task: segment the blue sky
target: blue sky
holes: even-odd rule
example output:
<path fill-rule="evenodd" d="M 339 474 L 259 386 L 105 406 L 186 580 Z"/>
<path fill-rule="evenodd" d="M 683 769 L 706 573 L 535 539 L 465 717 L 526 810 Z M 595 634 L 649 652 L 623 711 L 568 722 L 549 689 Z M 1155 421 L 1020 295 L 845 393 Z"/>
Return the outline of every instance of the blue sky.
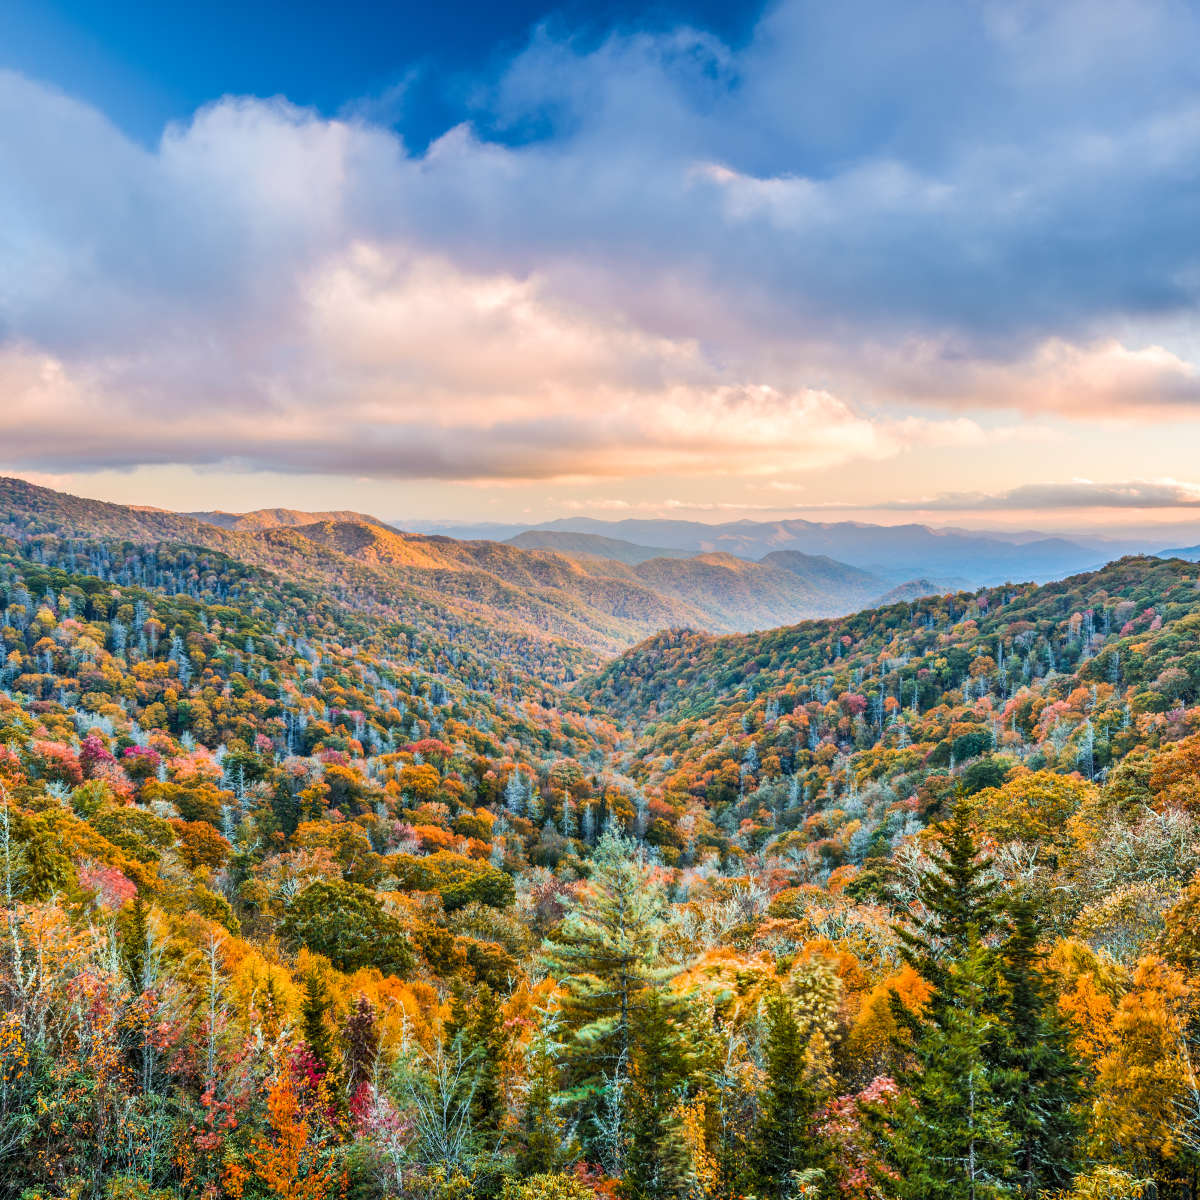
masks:
<path fill-rule="evenodd" d="M 0 467 L 90 494 L 181 507 L 280 505 L 365 508 L 391 516 L 538 519 L 561 515 L 857 513 L 889 518 L 1099 524 L 1190 516 L 1200 501 L 1200 236 L 1200 13 L 1187 0 L 778 0 L 765 6 L 469 7 L 262 5 L 163 6 L 10 0 L 0 55 L 0 448 Z"/>
<path fill-rule="evenodd" d="M 547 5 L 541 2 L 427 4 L 349 0 L 337 4 L 308 2 L 159 4 L 111 0 L 6 0 L 5 38 L 0 42 L 0 64 L 50 81 L 99 106 L 131 134 L 153 143 L 167 121 L 187 119 L 197 108 L 223 95 L 281 96 L 331 117 L 367 106 L 377 117 L 387 117 L 410 145 L 420 148 L 462 119 L 481 115 L 472 99 L 480 79 L 495 73 L 524 46 L 535 26 L 545 24 L 565 31 L 580 44 L 594 44 L 615 29 L 667 29 L 691 23 L 735 44 L 753 28 L 757 6 L 702 0 L 649 6 L 633 3 Z"/>

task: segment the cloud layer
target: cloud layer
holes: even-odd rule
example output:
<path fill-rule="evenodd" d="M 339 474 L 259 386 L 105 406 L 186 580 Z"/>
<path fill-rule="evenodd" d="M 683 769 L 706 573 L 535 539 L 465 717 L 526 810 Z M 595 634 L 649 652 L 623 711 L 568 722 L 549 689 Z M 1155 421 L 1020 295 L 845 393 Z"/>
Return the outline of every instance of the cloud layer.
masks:
<path fill-rule="evenodd" d="M 883 503 L 860 506 L 830 505 L 824 507 L 847 509 L 858 507 L 878 511 L 937 512 L 975 512 L 998 511 L 1040 512 L 1080 509 L 1106 509 L 1151 510 L 1200 508 L 1200 483 L 1170 480 L 1099 483 L 1084 479 L 1077 479 L 1068 482 L 1028 484 L 994 493 L 980 491 L 936 494 L 932 496 L 898 499 Z"/>
<path fill-rule="evenodd" d="M 1193 6 L 1172 0 L 810 5 L 794 0 L 771 8 L 746 46 L 734 51 L 702 33 L 622 34 L 589 51 L 542 32 L 496 79 L 480 82 L 477 117 L 413 156 L 390 131 L 362 121 L 331 121 L 276 100 L 223 98 L 145 149 L 90 108 L 15 73 L 0 74 L 0 438 L 4 465 L 51 470 L 161 463 L 238 463 L 260 468 L 406 478 L 494 480 L 712 474 L 783 475 L 899 455 L 915 447 L 981 445 L 995 427 L 1035 413 L 1087 421 L 1192 416 L 1200 398 L 1194 334 L 1199 294 L 1200 31 Z"/>

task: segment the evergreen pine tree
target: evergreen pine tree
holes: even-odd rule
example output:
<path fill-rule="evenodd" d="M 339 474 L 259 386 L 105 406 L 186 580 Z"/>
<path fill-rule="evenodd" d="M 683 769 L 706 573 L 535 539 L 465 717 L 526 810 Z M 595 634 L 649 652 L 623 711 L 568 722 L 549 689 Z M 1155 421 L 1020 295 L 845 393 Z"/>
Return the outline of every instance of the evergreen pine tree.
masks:
<path fill-rule="evenodd" d="M 658 939 L 666 901 L 661 889 L 652 882 L 635 843 L 612 831 L 605 833 L 596 848 L 587 889 L 563 921 L 559 940 L 547 948 L 547 962 L 563 983 L 561 1009 L 564 1025 L 567 1098 L 578 1107 L 581 1133 L 587 1150 L 595 1149 L 600 1113 L 622 1105 L 620 1080 L 627 1078 L 635 1047 L 634 1021 L 637 1011 L 656 987 L 661 987 L 670 973 L 659 964 Z M 606 1124 L 611 1131 L 622 1124 L 619 1112 L 607 1111 Z"/>
<path fill-rule="evenodd" d="M 314 969 L 303 977 L 304 993 L 301 1012 L 304 1040 L 313 1059 L 327 1071 L 332 1061 L 332 1046 L 326 1019 L 330 1004 L 330 997 L 326 983 L 320 972 Z"/>
<path fill-rule="evenodd" d="M 276 783 L 271 796 L 271 806 L 277 826 L 287 839 L 294 835 L 302 817 L 301 802 L 292 785 L 287 779 L 282 779 Z"/>
<path fill-rule="evenodd" d="M 1020 896 L 1009 904 L 1011 930 L 999 953 L 999 971 L 1004 988 L 1002 1006 L 1005 1031 L 996 1048 L 998 1069 L 997 1090 L 1005 1104 L 1007 1118 L 1016 1140 L 1016 1175 L 1023 1196 L 1032 1198 L 1049 1191 L 1068 1190 L 1077 1165 L 1083 1120 L 1079 1105 L 1083 1091 L 1083 1073 L 1071 1044 L 1069 1029 L 1059 1011 L 1051 984 L 1041 969 L 1037 922 L 1032 902 Z"/>
<path fill-rule="evenodd" d="M 451 983 L 450 998 L 450 1012 L 442 1027 L 442 1042 L 448 1049 L 453 1048 L 461 1039 L 465 1039 L 466 1032 L 470 1024 L 470 1020 L 466 987 L 461 977 L 455 977 Z"/>
<path fill-rule="evenodd" d="M 764 1050 L 766 1079 L 752 1144 L 751 1167 L 756 1194 L 783 1200 L 794 1193 L 797 1176 L 811 1178 L 823 1171 L 828 1154 L 813 1128 L 815 1115 L 826 1093 L 824 1032 L 811 1020 L 799 1019 L 794 1000 L 779 990 L 767 1001 L 767 1032 Z"/>
<path fill-rule="evenodd" d="M 563 1167 L 563 1152 L 566 1136 L 560 1106 L 555 1103 L 559 1080 L 558 1058 L 562 1048 L 556 1039 L 559 1017 L 556 1011 L 547 1010 L 539 1013 L 539 1025 L 527 1051 L 525 1076 L 526 1088 L 513 1163 L 514 1170 L 521 1177 L 544 1174 Z"/>
<path fill-rule="evenodd" d="M 149 940 L 148 910 L 140 889 L 135 895 L 127 913 L 123 913 L 120 925 L 120 947 L 122 964 L 126 978 L 132 992 L 137 996 L 144 991 Z"/>
<path fill-rule="evenodd" d="M 923 913 L 897 928 L 903 956 L 934 988 L 924 1013 L 914 1014 L 892 997 L 897 1024 L 912 1036 L 912 1065 L 896 1079 L 905 1095 L 885 1120 L 885 1140 L 891 1172 L 886 1182 L 889 1193 L 901 1200 L 993 1200 L 1018 1194 L 1012 1183 L 1016 1138 L 1007 1121 L 1002 1088 L 1010 1076 L 996 1064 L 1004 1035 L 1001 985 L 995 956 L 982 939 L 996 931 L 999 919 L 998 885 L 988 874 L 989 862 L 980 860 L 960 796 L 951 819 L 940 831 L 938 847 L 931 854 L 932 864 L 916 890 Z"/>
<path fill-rule="evenodd" d="M 891 1174 L 887 1181 L 887 1192 L 899 1200 L 1000 1200 L 1020 1194 L 1012 1181 L 1016 1137 L 1006 1119 L 1004 1096 L 999 1093 L 991 1063 L 994 1044 L 1000 1035 L 997 1016 L 990 1010 L 995 988 L 995 970 L 991 954 L 972 936 L 963 957 L 946 967 L 944 990 L 931 999 L 929 1015 L 921 1024 L 913 1048 L 914 1066 L 899 1076 L 905 1095 L 888 1116 L 886 1139 Z"/>
<path fill-rule="evenodd" d="M 980 859 L 969 825 L 965 804 L 960 795 L 950 820 L 940 831 L 939 845 L 931 853 L 931 869 L 925 872 L 918 885 L 916 899 L 926 914 L 896 928 L 905 960 L 938 991 L 945 982 L 949 968 L 965 956 L 972 942 L 985 940 L 997 927 L 999 910 L 998 883 L 989 874 L 990 860 Z"/>
<path fill-rule="evenodd" d="M 504 1098 L 501 1086 L 501 1075 L 506 1051 L 502 1026 L 499 999 L 486 983 L 480 986 L 475 996 L 473 1017 L 466 1031 L 465 1043 L 472 1060 L 473 1093 L 471 1099 L 472 1126 L 478 1137 L 492 1144 L 498 1139 L 504 1113 Z"/>
<path fill-rule="evenodd" d="M 670 1200 L 687 1194 L 694 1179 L 678 1105 L 687 1087 L 690 1065 L 683 1009 L 680 1000 L 661 989 L 649 989 L 633 1014 L 633 1047 L 627 1096 L 628 1109 L 627 1126 L 628 1143 L 622 1192 L 633 1200 Z"/>

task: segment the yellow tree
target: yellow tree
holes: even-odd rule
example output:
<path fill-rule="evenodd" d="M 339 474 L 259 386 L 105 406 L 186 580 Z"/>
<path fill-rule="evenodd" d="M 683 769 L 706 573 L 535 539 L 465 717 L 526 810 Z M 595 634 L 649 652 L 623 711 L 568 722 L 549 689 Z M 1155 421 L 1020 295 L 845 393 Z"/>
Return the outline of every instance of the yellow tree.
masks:
<path fill-rule="evenodd" d="M 1121 999 L 1112 1020 L 1112 1043 L 1097 1061 L 1092 1123 L 1094 1149 L 1098 1157 L 1141 1171 L 1169 1172 L 1181 1149 L 1178 1133 L 1180 1107 L 1186 1102 L 1189 1072 L 1184 1047 L 1184 1037 L 1194 1005 L 1193 991 L 1182 975 L 1158 956 L 1146 956 L 1136 963 L 1131 989 Z"/>

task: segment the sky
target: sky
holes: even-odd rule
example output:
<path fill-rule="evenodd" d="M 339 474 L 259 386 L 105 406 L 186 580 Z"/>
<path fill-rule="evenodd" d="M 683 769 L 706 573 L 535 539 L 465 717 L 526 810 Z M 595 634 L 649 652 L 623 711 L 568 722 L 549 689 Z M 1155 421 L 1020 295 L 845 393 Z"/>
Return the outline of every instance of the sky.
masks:
<path fill-rule="evenodd" d="M 175 508 L 355 508 L 391 519 L 540 522 L 557 516 L 846 519 L 1105 529 L 1200 517 L 1200 9 L 1186 0 L 882 0 L 572 4 L 257 3 L 149 6 L 110 0 L 0 0 L 0 470 L 89 496 Z"/>

